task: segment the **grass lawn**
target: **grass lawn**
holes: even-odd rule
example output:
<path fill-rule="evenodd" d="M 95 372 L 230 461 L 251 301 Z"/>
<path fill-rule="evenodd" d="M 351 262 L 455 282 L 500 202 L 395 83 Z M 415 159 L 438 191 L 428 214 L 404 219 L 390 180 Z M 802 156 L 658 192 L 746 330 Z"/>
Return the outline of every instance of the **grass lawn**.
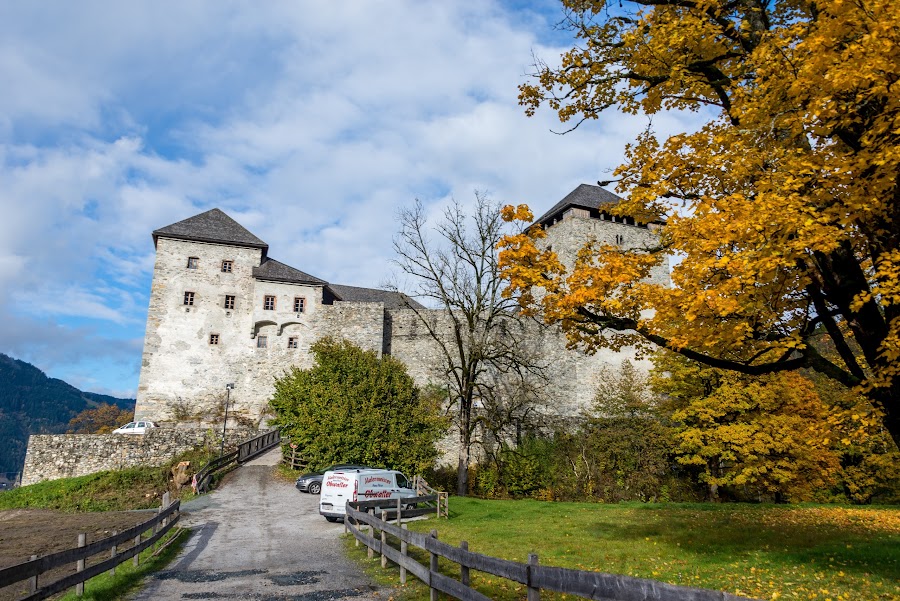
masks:
<path fill-rule="evenodd" d="M 113 511 L 155 508 L 159 506 L 162 494 L 169 487 L 170 468 L 184 459 L 192 462 L 192 471 L 196 471 L 210 459 L 209 453 L 201 448 L 181 454 L 164 466 L 133 467 L 115 471 L 106 471 L 82 476 L 42 482 L 5 491 L 0 491 L 0 510 L 11 509 L 52 509 L 77 512 Z M 180 498 L 185 499 L 193 497 L 190 486 L 182 488 Z"/>
<path fill-rule="evenodd" d="M 900 600 L 900 508 L 827 506 L 771 506 L 736 504 L 626 504 L 554 503 L 529 500 L 493 501 L 453 497 L 450 502 L 451 520 L 412 521 L 409 528 L 426 532 L 435 527 L 441 540 L 455 545 L 466 539 L 472 551 L 525 563 L 530 552 L 538 553 L 541 564 L 650 578 L 675 584 L 715 589 L 759 599 L 848 600 Z M 525 599 L 522 586 L 490 575 L 472 572 L 472 585 L 493 599 Z M 458 577 L 458 566 L 442 562 L 442 572 Z M 397 583 L 396 566 L 380 580 Z M 423 593 L 414 586 L 401 597 L 416 598 Z M 542 593 L 542 599 L 561 599 L 567 596 Z"/>

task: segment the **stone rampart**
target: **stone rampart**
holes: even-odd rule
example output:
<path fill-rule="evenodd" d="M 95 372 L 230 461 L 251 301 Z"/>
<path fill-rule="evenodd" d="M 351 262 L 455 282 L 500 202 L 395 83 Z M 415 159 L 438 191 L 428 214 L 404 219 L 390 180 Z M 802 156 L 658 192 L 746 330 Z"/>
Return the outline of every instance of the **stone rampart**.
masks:
<path fill-rule="evenodd" d="M 159 428 L 143 435 L 87 434 L 32 435 L 29 439 L 21 485 L 28 485 L 43 481 L 85 475 L 106 470 L 115 470 L 137 466 L 152 466 L 163 465 L 179 454 L 212 440 L 217 436 L 208 429 Z"/>

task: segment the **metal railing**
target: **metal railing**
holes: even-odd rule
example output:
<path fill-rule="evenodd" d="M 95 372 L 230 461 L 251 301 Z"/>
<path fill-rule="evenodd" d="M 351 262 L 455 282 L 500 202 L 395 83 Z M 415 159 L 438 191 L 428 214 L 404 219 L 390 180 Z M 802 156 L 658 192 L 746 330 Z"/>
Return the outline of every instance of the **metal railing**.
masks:
<path fill-rule="evenodd" d="M 281 440 L 279 429 L 275 429 L 239 443 L 237 450 L 225 454 L 209 462 L 192 477 L 192 488 L 195 494 L 201 494 L 207 492 L 213 475 L 218 472 L 246 462 L 279 444 Z"/>

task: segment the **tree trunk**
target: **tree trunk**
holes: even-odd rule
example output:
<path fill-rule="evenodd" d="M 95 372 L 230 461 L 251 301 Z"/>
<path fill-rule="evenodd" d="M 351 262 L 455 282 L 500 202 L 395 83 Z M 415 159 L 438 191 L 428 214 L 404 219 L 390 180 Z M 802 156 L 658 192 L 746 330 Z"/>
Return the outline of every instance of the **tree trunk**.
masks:
<path fill-rule="evenodd" d="M 460 444 L 458 464 L 457 487 L 457 496 L 466 496 L 468 491 L 468 474 L 469 452 L 469 446 L 465 435 L 461 432 L 460 440 Z"/>

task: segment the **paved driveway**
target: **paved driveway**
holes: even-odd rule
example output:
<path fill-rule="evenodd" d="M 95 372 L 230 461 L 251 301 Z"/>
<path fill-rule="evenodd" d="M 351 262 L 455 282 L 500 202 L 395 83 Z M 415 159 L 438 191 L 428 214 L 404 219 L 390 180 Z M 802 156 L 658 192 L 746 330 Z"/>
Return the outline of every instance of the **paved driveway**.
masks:
<path fill-rule="evenodd" d="M 330 523 L 318 515 L 318 496 L 301 493 L 290 483 L 275 480 L 270 473 L 280 457 L 278 448 L 236 470 L 222 488 L 183 506 L 182 524 L 193 528 L 192 536 L 169 569 L 151 577 L 142 590 L 130 598 L 142 601 L 196 599 L 249 599 L 263 601 L 310 601 L 387 599 L 388 591 L 379 591 L 354 563 L 344 557 L 340 536 L 343 532 L 343 523 Z"/>

